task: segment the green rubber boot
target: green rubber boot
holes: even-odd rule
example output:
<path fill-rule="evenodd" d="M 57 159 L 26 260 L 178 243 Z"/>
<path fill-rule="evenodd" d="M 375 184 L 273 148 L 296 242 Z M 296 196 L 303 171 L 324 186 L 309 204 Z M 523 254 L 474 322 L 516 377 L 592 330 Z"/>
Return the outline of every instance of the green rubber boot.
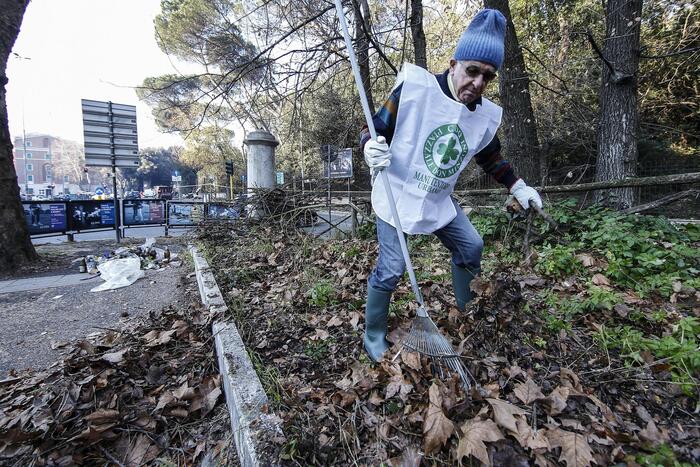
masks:
<path fill-rule="evenodd" d="M 368 286 L 368 292 L 365 316 L 365 325 L 364 346 L 371 359 L 376 362 L 381 358 L 383 354 L 390 346 L 386 339 L 388 310 L 392 293 L 376 289 Z"/>
<path fill-rule="evenodd" d="M 452 269 L 452 279 L 454 291 L 458 309 L 464 311 L 468 302 L 472 300 L 472 293 L 470 288 L 470 284 L 475 275 L 466 269 L 457 266 L 453 263 L 451 263 Z"/>

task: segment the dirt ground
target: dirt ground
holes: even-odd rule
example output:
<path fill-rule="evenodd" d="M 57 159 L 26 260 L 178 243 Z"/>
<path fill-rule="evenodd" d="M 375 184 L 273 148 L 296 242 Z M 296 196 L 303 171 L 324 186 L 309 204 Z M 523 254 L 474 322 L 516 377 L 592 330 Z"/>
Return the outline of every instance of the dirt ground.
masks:
<path fill-rule="evenodd" d="M 656 465 L 694 466 L 700 459 L 700 429 L 697 391 L 684 392 L 673 380 L 664 359 L 637 366 L 625 366 L 618 351 L 603 351 L 594 337 L 601 324 L 618 318 L 625 310 L 597 309 L 555 332 L 547 319 L 553 312 L 541 298 L 548 291 L 578 291 L 575 277 L 554 281 L 535 275 L 531 269 L 510 266 L 505 269 L 485 258 L 486 270 L 483 279 L 473 284 L 478 294 L 466 314 L 456 309 L 451 290 L 448 253 L 436 240 L 418 238 L 410 247 L 422 290 L 434 321 L 461 355 L 473 378 L 468 392 L 457 378 L 441 372 L 435 361 L 404 350 L 395 358 L 417 308 L 406 280 L 395 291 L 389 317 L 390 341 L 395 344 L 381 363 L 372 365 L 362 349 L 365 286 L 377 252 L 376 241 L 355 239 L 323 242 L 282 234 L 274 226 L 228 230 L 211 228 L 200 236 L 230 310 L 253 359 L 274 410 L 284 420 L 285 442 L 280 462 L 284 465 L 455 465 L 459 463 L 519 466 Z M 659 304 L 627 294 L 628 305 L 641 309 L 656 309 Z M 697 311 L 691 303 L 686 309 L 678 305 L 678 310 Z"/>
<path fill-rule="evenodd" d="M 151 313 L 182 300 L 183 291 L 178 281 L 186 269 L 182 266 L 147 271 L 146 275 L 128 287 L 93 293 L 89 290 L 102 282 L 99 277 L 87 278 L 84 284 L 19 292 L 0 294 L 0 315 L 4 323 L 0 330 L 0 377 L 5 377 L 10 369 L 22 370 L 29 368 L 39 370 L 55 361 L 69 342 L 77 339 L 84 338 L 93 333 L 111 329 L 119 329 L 124 325 L 123 321 Z"/>
<path fill-rule="evenodd" d="M 68 342 L 85 337 L 93 333 L 121 327 L 124 321 L 159 310 L 182 299 L 181 277 L 190 272 L 185 265 L 178 267 L 173 266 L 157 270 L 147 270 L 145 276 L 130 286 L 120 289 L 91 293 L 90 289 L 103 282 L 98 276 L 86 274 L 84 284 L 0 294 L 0 316 L 5 324 L 0 329 L 0 377 L 5 376 L 10 369 L 41 369 L 57 359 Z M 79 273 L 72 260 L 88 254 L 102 254 L 117 247 L 116 241 L 112 240 L 40 245 L 37 250 L 41 257 L 39 262 L 16 271 L 12 278 L 39 277 Z M 183 246 L 171 239 L 162 239 L 174 252 L 183 251 Z M 144 242 L 128 241 L 118 246 L 129 246 Z"/>
<path fill-rule="evenodd" d="M 86 292 L 90 285 L 80 285 L 59 299 L 52 299 L 54 292 L 25 295 L 13 311 L 14 326 L 27 326 L 22 317 L 22 307 L 32 307 L 33 329 L 55 331 L 44 339 L 66 339 L 59 362 L 41 371 L 13 372 L 0 380 L 0 465 L 14 466 L 37 465 L 129 465 L 238 465 L 228 411 L 223 396 L 211 331 L 212 320 L 219 319 L 201 305 L 198 288 L 190 262 L 185 261 L 182 266 L 153 271 L 129 287 L 101 295 Z M 26 348 L 41 338 L 16 330 L 3 329 L 16 348 Z M 58 311 L 49 304 L 52 300 L 69 306 Z M 46 354 L 47 343 L 42 342 L 40 351 Z M 62 254 L 58 264 L 70 256 Z M 129 312 L 127 319 L 120 315 Z"/>

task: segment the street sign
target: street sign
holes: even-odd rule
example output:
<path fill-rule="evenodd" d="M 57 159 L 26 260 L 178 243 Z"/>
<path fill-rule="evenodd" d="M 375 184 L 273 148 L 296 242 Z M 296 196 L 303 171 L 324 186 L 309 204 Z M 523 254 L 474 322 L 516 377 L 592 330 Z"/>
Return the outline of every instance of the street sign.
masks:
<path fill-rule="evenodd" d="M 330 164 L 324 161 L 324 176 L 327 178 L 339 179 L 346 178 L 352 178 L 353 174 L 352 159 L 352 148 L 347 148 L 345 149 L 341 149 L 336 152 L 336 158 Z"/>
<path fill-rule="evenodd" d="M 283 185 L 284 183 L 284 172 L 276 172 L 276 179 L 277 185 Z"/>
<path fill-rule="evenodd" d="M 101 195 L 104 194 L 104 190 L 100 187 L 97 187 L 95 190 L 95 194 L 97 195 Z"/>
<path fill-rule="evenodd" d="M 85 155 L 85 166 L 108 167 L 112 167 L 111 158 L 102 156 L 93 156 Z M 115 160 L 115 167 L 132 168 L 138 168 L 140 164 L 140 160 L 137 158 L 130 158 L 122 157 Z"/>
<path fill-rule="evenodd" d="M 172 178 L 172 182 L 181 182 L 182 180 L 182 178 L 183 177 L 174 175 L 170 178 Z"/>
<path fill-rule="evenodd" d="M 338 148 L 333 145 L 322 145 L 320 148 L 320 152 L 321 160 L 326 163 L 330 162 L 334 162 L 338 156 Z"/>
<path fill-rule="evenodd" d="M 114 167 L 138 167 L 138 146 L 136 116 L 136 106 L 82 99 L 81 103 L 83 116 L 84 142 L 85 148 L 85 165 L 90 166 L 111 167 L 114 156 Z"/>

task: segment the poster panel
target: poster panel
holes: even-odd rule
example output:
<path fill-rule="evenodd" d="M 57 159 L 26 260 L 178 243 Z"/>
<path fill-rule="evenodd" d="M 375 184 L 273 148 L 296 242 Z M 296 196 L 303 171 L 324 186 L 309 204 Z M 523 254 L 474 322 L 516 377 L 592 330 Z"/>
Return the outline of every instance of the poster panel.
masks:
<path fill-rule="evenodd" d="M 336 159 L 329 163 L 324 160 L 324 177 L 328 178 L 329 177 L 335 179 L 352 178 L 353 174 L 352 159 L 352 149 L 350 148 L 338 150 Z"/>
<path fill-rule="evenodd" d="M 185 226 L 192 225 L 196 225 L 203 221 L 204 207 L 204 203 L 181 203 L 168 203 L 168 225 L 176 226 L 180 225 Z"/>
<path fill-rule="evenodd" d="M 165 224 L 165 201 L 159 200 L 140 200 L 124 200 L 122 203 L 123 208 L 122 212 L 124 225 L 140 225 L 161 224 Z"/>
<path fill-rule="evenodd" d="M 23 202 L 23 208 L 30 235 L 63 232 L 68 229 L 67 220 L 67 208 L 66 203 L 48 202 L 37 202 L 31 201 L 29 202 Z"/>
<path fill-rule="evenodd" d="M 236 219 L 240 217 L 239 207 L 231 204 L 216 203 L 212 203 L 207 205 L 207 218 L 212 219 L 227 220 Z"/>
<path fill-rule="evenodd" d="M 114 227 L 115 221 L 114 205 L 113 201 L 106 201 L 94 200 L 92 201 L 76 201 L 69 203 L 70 223 L 70 229 L 78 231 Z"/>

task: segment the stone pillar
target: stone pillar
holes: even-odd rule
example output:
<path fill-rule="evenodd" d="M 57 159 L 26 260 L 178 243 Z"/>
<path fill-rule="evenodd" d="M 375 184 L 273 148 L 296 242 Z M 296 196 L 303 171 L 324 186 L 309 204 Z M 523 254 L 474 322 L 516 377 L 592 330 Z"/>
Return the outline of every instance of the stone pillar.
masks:
<path fill-rule="evenodd" d="M 275 149 L 280 143 L 274 135 L 264 130 L 257 130 L 247 134 L 244 143 L 248 146 L 247 165 L 247 186 L 249 190 L 259 188 L 273 189 L 276 185 L 275 162 Z"/>

